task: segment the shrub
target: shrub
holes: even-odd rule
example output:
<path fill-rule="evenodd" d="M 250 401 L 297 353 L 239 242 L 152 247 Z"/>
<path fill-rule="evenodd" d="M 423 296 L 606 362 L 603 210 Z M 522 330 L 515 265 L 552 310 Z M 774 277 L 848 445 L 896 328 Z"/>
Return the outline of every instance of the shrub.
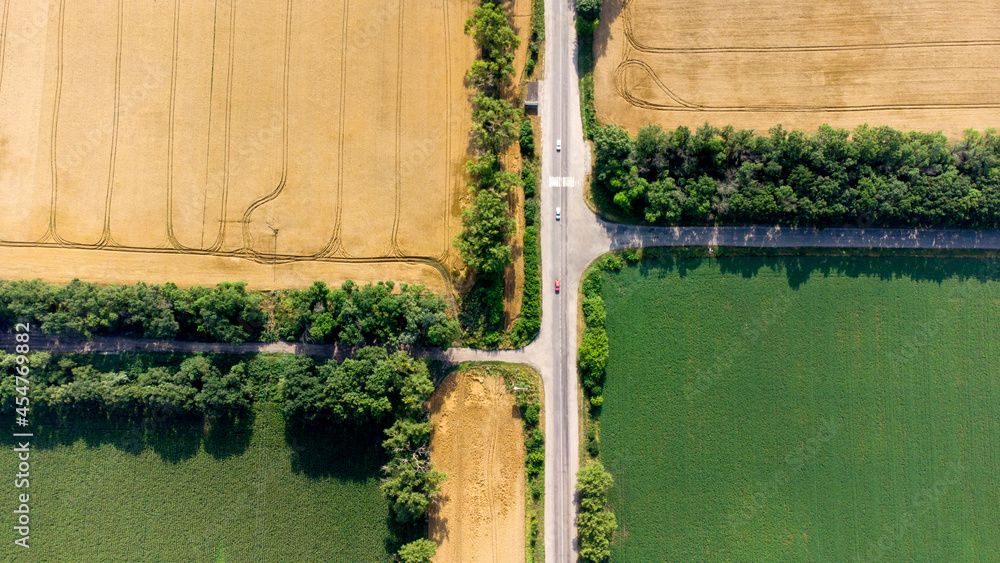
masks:
<path fill-rule="evenodd" d="M 593 22 L 599 18 L 602 6 L 602 0 L 576 0 L 576 13 L 581 18 Z"/>
<path fill-rule="evenodd" d="M 588 562 L 603 562 L 610 556 L 610 538 L 617 524 L 614 514 L 606 508 L 608 491 L 613 484 L 613 479 L 600 462 L 590 463 L 578 471 L 576 489 L 579 495 L 580 503 L 577 521 L 579 537 L 579 553 L 582 560 Z"/>

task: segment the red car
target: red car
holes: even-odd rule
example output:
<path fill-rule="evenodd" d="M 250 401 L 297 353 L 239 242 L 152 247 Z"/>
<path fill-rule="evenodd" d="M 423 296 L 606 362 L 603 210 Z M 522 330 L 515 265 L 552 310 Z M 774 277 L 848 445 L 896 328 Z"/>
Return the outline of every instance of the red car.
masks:
<path fill-rule="evenodd" d="M 560 281 L 561 280 L 557 279 L 555 281 L 555 292 L 558 293 L 559 293 L 560 289 Z"/>

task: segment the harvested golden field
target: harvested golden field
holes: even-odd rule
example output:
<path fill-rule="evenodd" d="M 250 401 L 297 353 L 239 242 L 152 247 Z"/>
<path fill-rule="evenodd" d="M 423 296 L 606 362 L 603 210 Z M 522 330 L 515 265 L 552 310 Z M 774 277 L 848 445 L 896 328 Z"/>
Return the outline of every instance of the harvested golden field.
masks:
<path fill-rule="evenodd" d="M 503 379 L 466 371 L 458 371 L 448 376 L 431 398 L 431 461 L 447 475 L 438 504 L 432 507 L 430 515 L 430 538 L 440 544 L 434 561 L 442 563 L 512 562 L 525 560 L 525 516 L 524 449 L 521 423 L 514 397 L 509 393 Z"/>
<path fill-rule="evenodd" d="M 726 0 L 722 2 L 633 0 L 606 0 L 594 41 L 596 105 L 599 119 L 635 130 L 649 122 L 668 126 L 731 125 L 765 131 L 775 124 L 811 131 L 823 123 L 849 129 L 861 124 L 888 125 L 904 130 L 942 131 L 950 137 L 960 136 L 964 129 L 996 126 L 1000 99 L 1000 66 L 995 63 L 1000 40 L 1000 4 L 987 0 L 958 3 L 912 0 L 814 2 L 810 0 Z"/>
<path fill-rule="evenodd" d="M 447 287 L 454 256 L 451 242 L 459 227 L 459 198 L 466 191 L 462 168 L 468 147 L 469 103 L 462 77 L 476 53 L 462 26 L 476 4 L 471 0 L 196 0 L 91 2 L 4 0 L 0 60 L 0 216 L 0 247 L 8 265 L 4 277 L 42 277 L 53 281 L 85 276 L 95 281 L 171 280 L 184 285 L 239 278 L 257 287 L 297 287 L 317 279 L 370 281 L 384 279 L 424 283 L 439 291 Z"/>

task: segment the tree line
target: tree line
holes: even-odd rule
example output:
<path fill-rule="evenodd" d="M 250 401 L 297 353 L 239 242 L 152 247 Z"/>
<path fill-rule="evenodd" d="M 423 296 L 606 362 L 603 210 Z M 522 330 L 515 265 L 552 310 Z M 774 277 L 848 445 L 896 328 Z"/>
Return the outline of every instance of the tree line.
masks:
<path fill-rule="evenodd" d="M 334 290 L 319 280 L 306 290 L 248 291 L 245 283 L 222 282 L 214 288 L 199 287 L 181 288 L 171 283 L 160 285 L 143 283 L 103 285 L 76 280 L 62 287 L 39 281 L 0 281 L 0 324 L 9 326 L 16 322 L 33 322 L 46 334 L 83 336 L 128 336 L 170 340 L 193 340 L 239 344 L 244 342 L 289 340 L 336 343 L 352 346 L 375 343 L 397 346 L 446 347 L 457 339 L 459 331 L 457 321 L 448 318 L 446 301 L 420 285 L 400 284 L 398 293 L 392 281 L 360 286 L 349 280 Z"/>
<path fill-rule="evenodd" d="M 206 356 L 198 355 L 188 357 L 176 365 L 151 365 L 141 369 L 101 371 L 81 355 L 53 355 L 46 352 L 34 352 L 29 357 L 32 384 L 29 405 L 59 413 L 84 412 L 131 419 L 152 418 L 183 418 L 195 416 L 218 418 L 239 418 L 250 410 L 252 398 L 246 363 L 240 362 L 227 369 L 221 369 Z M 13 410 L 16 398 L 20 396 L 13 375 L 5 376 L 0 384 L 0 404 Z M 5 375 L 13 374 L 18 355 L 0 351 L 0 367 Z"/>
<path fill-rule="evenodd" d="M 460 318 L 468 342 L 486 347 L 498 347 L 503 339 L 503 270 L 513 262 L 511 240 L 515 234 L 517 225 L 512 212 L 509 198 L 511 191 L 520 185 L 520 177 L 504 168 L 502 157 L 521 132 L 523 112 L 504 97 L 504 93 L 511 84 L 514 71 L 514 56 L 520 40 L 510 25 L 503 7 L 491 1 L 485 1 L 465 23 L 465 32 L 472 36 L 479 54 L 466 75 L 467 82 L 477 90 L 472 106 L 472 134 L 476 156 L 464 166 L 470 177 L 469 188 L 473 200 L 462 212 L 462 229 L 454 241 L 465 263 L 476 272 L 475 286 L 463 296 Z"/>
<path fill-rule="evenodd" d="M 813 135 L 776 126 L 766 136 L 728 126 L 721 128 L 706 125 L 693 131 L 683 126 L 669 132 L 656 125 L 644 126 L 634 138 L 616 125 L 608 124 L 595 131 L 594 200 L 613 215 L 660 224 L 771 224 L 824 227 L 831 226 L 990 228 L 1000 227 L 1000 138 L 993 129 L 982 134 L 969 130 L 962 140 L 950 143 L 942 133 L 900 132 L 889 127 L 860 126 L 852 131 L 822 125 Z"/>

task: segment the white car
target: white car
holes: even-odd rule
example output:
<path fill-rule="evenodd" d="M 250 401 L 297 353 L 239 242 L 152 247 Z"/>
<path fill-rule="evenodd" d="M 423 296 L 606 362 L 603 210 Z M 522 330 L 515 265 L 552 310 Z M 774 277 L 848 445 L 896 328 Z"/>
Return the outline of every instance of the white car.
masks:
<path fill-rule="evenodd" d="M 558 222 L 561 218 L 561 208 L 558 207 L 556 208 L 555 217 Z"/>
<path fill-rule="evenodd" d="M 556 148 L 557 152 L 560 152 L 561 150 L 561 140 L 559 139 L 557 139 L 556 144 Z"/>

